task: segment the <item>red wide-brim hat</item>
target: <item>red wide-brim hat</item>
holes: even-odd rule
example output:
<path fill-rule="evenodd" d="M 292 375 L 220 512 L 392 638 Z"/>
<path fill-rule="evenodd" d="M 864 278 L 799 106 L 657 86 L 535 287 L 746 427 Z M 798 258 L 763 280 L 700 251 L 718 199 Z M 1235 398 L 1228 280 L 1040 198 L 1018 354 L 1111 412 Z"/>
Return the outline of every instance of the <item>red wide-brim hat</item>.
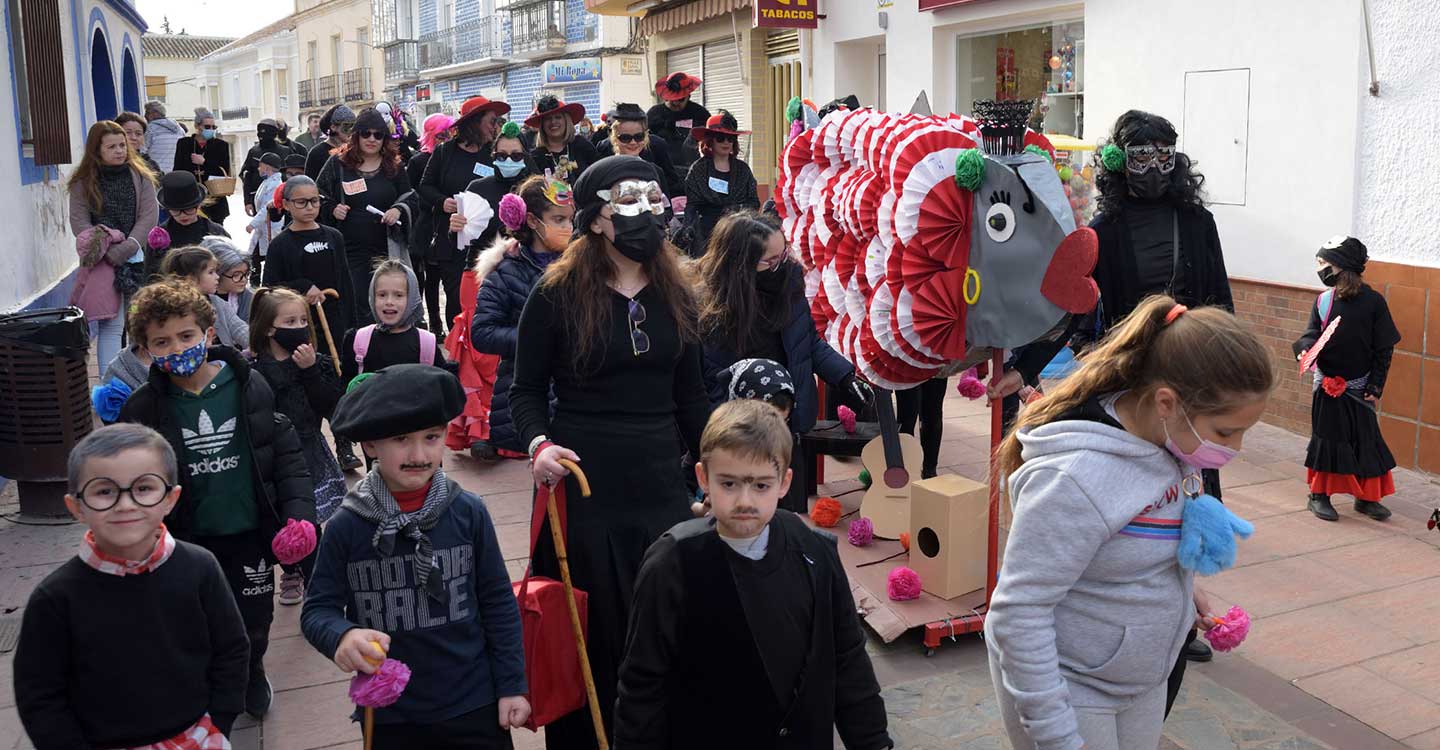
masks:
<path fill-rule="evenodd" d="M 732 136 L 749 135 L 751 131 L 738 130 L 738 123 L 735 118 L 727 113 L 709 116 L 705 126 L 692 128 L 690 132 L 692 138 L 698 142 L 705 139 L 714 134 L 723 134 Z"/>
<path fill-rule="evenodd" d="M 486 112 L 493 112 L 500 116 L 508 114 L 511 110 L 511 106 L 503 101 L 493 101 L 481 96 L 475 96 L 467 99 L 461 106 L 459 115 L 452 125 L 457 131 L 463 129 L 463 123 L 471 117 L 480 117 Z"/>
<path fill-rule="evenodd" d="M 664 101 L 675 101 L 689 96 L 702 85 L 702 79 L 683 72 L 676 72 L 656 82 L 655 89 L 657 96 Z"/>
<path fill-rule="evenodd" d="M 586 111 L 583 105 L 576 103 L 561 103 L 556 107 L 542 112 L 538 108 L 527 117 L 524 122 L 525 126 L 534 129 L 540 129 L 545 118 L 555 114 L 566 114 L 570 119 L 572 124 L 580 122 L 585 116 Z"/>

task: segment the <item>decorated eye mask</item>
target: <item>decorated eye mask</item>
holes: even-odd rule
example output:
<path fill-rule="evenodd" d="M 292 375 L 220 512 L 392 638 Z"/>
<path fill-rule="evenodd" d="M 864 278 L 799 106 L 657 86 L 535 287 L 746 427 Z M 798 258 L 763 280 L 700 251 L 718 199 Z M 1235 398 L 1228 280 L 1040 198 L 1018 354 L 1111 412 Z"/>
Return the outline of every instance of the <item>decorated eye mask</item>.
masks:
<path fill-rule="evenodd" d="M 1129 146 L 1125 149 L 1126 157 L 1126 168 L 1130 173 L 1141 174 L 1152 169 L 1157 169 L 1163 174 L 1167 174 L 1174 170 L 1175 162 L 1176 146 L 1158 146 L 1146 144 L 1142 145 Z"/>
<path fill-rule="evenodd" d="M 614 189 L 597 191 L 597 196 L 607 201 L 616 214 L 630 217 L 637 216 L 647 212 L 658 215 L 664 212 L 664 198 L 657 181 L 623 180 Z"/>

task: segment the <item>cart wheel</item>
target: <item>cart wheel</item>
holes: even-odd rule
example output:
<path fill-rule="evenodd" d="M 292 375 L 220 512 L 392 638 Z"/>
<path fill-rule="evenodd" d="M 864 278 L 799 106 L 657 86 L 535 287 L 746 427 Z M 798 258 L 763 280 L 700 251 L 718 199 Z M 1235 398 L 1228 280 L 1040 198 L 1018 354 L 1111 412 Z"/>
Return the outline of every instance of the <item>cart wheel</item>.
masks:
<path fill-rule="evenodd" d="M 924 656 L 928 658 L 933 656 L 936 652 L 935 648 L 926 646 L 924 650 Z"/>

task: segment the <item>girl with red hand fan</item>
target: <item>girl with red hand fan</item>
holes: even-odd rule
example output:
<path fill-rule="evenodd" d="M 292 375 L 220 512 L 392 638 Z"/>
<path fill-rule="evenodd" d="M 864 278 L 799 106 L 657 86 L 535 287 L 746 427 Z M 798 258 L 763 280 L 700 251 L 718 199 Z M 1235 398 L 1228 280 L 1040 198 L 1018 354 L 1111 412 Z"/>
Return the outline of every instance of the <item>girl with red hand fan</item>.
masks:
<path fill-rule="evenodd" d="M 1377 405 L 1385 384 L 1394 347 L 1402 338 L 1392 319 L 1384 296 L 1364 283 L 1362 277 L 1368 257 L 1365 245 L 1357 238 L 1338 236 L 1326 243 L 1317 254 L 1317 274 L 1328 288 L 1312 308 L 1307 329 L 1293 346 L 1297 359 L 1304 360 L 1312 347 L 1323 346 L 1315 358 L 1312 405 L 1312 434 L 1306 456 L 1310 494 L 1307 508 L 1319 519 L 1336 522 L 1339 517 L 1329 498 L 1334 493 L 1354 496 L 1354 511 L 1382 522 L 1392 514 L 1380 501 L 1395 490 L 1390 471 L 1397 465 L 1378 426 Z M 1322 332 L 1337 319 L 1338 323 L 1327 341 L 1322 341 Z"/>

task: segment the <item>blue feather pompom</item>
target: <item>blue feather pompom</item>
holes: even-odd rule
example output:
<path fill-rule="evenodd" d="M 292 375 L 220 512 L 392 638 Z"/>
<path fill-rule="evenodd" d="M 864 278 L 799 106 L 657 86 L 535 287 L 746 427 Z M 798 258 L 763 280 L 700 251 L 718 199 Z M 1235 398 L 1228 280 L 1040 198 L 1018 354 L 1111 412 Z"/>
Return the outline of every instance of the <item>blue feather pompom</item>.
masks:
<path fill-rule="evenodd" d="M 133 392 L 128 384 L 116 377 L 107 382 L 93 388 L 91 394 L 92 405 L 96 414 L 108 425 L 118 420 L 121 408 Z"/>
<path fill-rule="evenodd" d="M 1202 575 L 1213 575 L 1234 565 L 1236 557 L 1236 536 L 1246 540 L 1253 534 L 1254 528 L 1251 523 L 1234 514 L 1217 499 L 1207 493 L 1187 500 L 1182 516 L 1181 539 L 1176 553 L 1182 567 Z"/>

